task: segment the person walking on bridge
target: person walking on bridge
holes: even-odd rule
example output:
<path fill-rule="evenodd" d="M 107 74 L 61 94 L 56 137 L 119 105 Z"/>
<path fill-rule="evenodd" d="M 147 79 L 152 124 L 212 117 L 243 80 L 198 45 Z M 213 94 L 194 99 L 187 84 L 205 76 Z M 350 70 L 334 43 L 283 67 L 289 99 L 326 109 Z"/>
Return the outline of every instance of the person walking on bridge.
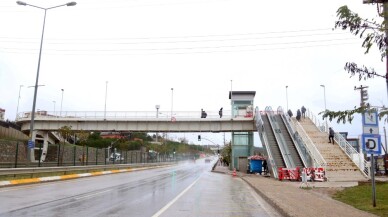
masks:
<path fill-rule="evenodd" d="M 289 109 L 287 112 L 290 118 L 294 115 L 293 114 L 291 110 Z"/>
<path fill-rule="evenodd" d="M 223 107 L 221 107 L 219 111 L 219 115 L 221 119 L 222 118 L 223 112 Z"/>
<path fill-rule="evenodd" d="M 304 119 L 305 117 L 306 109 L 303 105 L 301 108 L 302 116 Z"/>
<path fill-rule="evenodd" d="M 297 121 L 300 121 L 301 117 L 301 112 L 299 108 L 297 111 L 296 117 Z"/>

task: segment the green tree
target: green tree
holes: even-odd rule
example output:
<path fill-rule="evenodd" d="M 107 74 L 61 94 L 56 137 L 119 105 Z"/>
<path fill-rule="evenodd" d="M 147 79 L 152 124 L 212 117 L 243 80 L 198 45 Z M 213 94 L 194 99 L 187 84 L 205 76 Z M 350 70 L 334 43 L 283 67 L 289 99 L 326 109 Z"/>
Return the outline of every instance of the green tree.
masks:
<path fill-rule="evenodd" d="M 60 135 L 63 139 L 62 151 L 61 149 L 60 142 L 58 145 L 58 164 L 62 165 L 63 164 L 63 160 L 64 148 L 66 142 L 73 133 L 72 129 L 71 131 L 72 126 L 63 126 L 58 130 Z"/>
<path fill-rule="evenodd" d="M 229 143 L 224 146 L 224 147 L 221 151 L 221 155 L 223 159 L 223 162 L 227 164 L 228 165 L 230 165 L 231 161 L 231 157 L 232 149 L 231 143 Z"/>
<path fill-rule="evenodd" d="M 338 19 L 335 23 L 335 29 L 349 30 L 350 33 L 361 38 L 363 41 L 361 46 L 365 49 L 365 54 L 369 53 L 371 47 L 375 44 L 381 55 L 381 60 L 382 62 L 387 55 L 387 39 L 385 31 L 387 30 L 388 23 L 384 22 L 379 22 L 373 19 L 372 20 L 361 18 L 358 14 L 353 12 L 345 5 L 341 7 L 337 10 L 337 17 Z M 377 77 L 378 78 L 385 78 L 388 86 L 388 72 L 385 76 L 383 73 L 377 73 L 374 68 L 365 66 L 364 65 L 360 66 L 353 62 L 347 62 L 343 68 L 353 77 L 357 75 L 359 80 L 365 79 L 364 80 Z M 354 114 L 359 113 L 364 113 L 365 111 L 371 109 L 366 104 L 365 106 L 355 107 L 354 109 L 342 111 L 332 111 L 328 110 L 321 112 L 323 119 L 327 118 L 331 121 L 336 118 L 338 123 L 342 122 L 344 123 L 353 121 Z M 388 115 L 388 111 L 385 107 L 379 111 L 380 119 L 387 115 Z M 379 17 L 385 17 L 384 13 L 380 12 L 380 5 L 377 3 L 377 9 Z"/>

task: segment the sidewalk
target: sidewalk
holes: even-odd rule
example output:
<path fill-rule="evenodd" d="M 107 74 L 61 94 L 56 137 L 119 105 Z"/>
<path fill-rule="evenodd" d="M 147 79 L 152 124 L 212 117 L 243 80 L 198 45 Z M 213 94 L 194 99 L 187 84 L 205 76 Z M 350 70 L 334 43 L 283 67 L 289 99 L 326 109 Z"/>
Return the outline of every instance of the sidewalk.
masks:
<path fill-rule="evenodd" d="M 237 172 L 237 176 L 241 178 L 249 184 L 265 200 L 269 203 L 280 213 L 284 216 L 291 217 L 322 216 L 326 216 L 330 217 L 334 216 L 349 217 L 370 217 L 377 216 L 357 209 L 351 206 L 335 200 L 326 195 L 313 191 L 299 188 L 300 182 L 280 181 L 267 177 L 257 175 L 241 173 Z M 310 183 L 308 184 L 317 188 L 323 187 L 327 188 L 342 187 L 348 187 L 356 185 L 358 184 L 355 182 L 318 182 Z M 213 172 L 223 173 L 232 176 L 232 172 L 226 167 L 220 166 L 216 166 Z"/>

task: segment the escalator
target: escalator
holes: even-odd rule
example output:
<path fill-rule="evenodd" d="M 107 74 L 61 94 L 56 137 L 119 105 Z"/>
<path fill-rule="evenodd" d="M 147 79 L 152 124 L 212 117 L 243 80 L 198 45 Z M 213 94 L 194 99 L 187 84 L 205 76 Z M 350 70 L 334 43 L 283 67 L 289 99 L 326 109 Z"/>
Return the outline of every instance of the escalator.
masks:
<path fill-rule="evenodd" d="M 256 124 L 262 143 L 265 148 L 267 152 L 269 161 L 268 160 L 269 169 L 272 170 L 273 177 L 277 178 L 277 172 L 278 168 L 293 168 L 298 167 L 303 168 L 305 166 L 299 154 L 300 152 L 294 144 L 294 142 L 297 143 L 289 133 L 294 131 L 288 129 L 290 124 L 286 125 L 281 115 L 275 114 L 270 106 L 265 109 L 265 113 L 257 113 L 257 119 Z M 300 145 L 301 144 L 297 144 L 299 148 Z"/>
<path fill-rule="evenodd" d="M 288 130 L 287 129 L 285 124 L 280 114 L 277 114 L 274 116 L 278 124 L 282 137 L 284 138 L 285 144 L 287 147 L 288 152 L 291 159 L 293 163 L 293 167 L 298 167 L 302 168 L 305 166 L 302 161 L 297 150 L 293 140 Z"/>
<path fill-rule="evenodd" d="M 262 115 L 263 122 L 264 128 L 267 138 L 267 148 L 269 148 L 272 155 L 273 161 L 274 161 L 274 165 L 271 166 L 273 167 L 279 168 L 282 167 L 286 167 L 285 163 L 283 159 L 282 155 L 277 142 L 272 128 L 268 119 L 268 116 L 266 115 Z"/>

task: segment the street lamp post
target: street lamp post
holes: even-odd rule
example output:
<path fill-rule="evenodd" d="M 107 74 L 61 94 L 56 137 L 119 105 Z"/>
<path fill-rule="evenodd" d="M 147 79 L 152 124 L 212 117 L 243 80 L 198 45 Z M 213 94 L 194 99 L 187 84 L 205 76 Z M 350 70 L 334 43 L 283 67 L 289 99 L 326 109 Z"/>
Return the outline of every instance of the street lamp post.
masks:
<path fill-rule="evenodd" d="M 325 85 L 321 85 L 319 86 L 323 87 L 324 93 L 324 102 L 325 112 L 327 110 L 326 103 L 326 98 L 325 89 Z M 327 133 L 328 127 L 328 125 L 327 118 L 325 119 L 325 123 L 326 127 L 325 125 L 325 130 Z"/>
<path fill-rule="evenodd" d="M 156 110 L 156 117 L 158 120 L 159 108 L 160 110 L 160 105 L 157 105 L 155 106 Z M 158 142 L 158 134 L 156 131 L 156 142 Z"/>
<path fill-rule="evenodd" d="M 60 7 L 63 6 L 75 6 L 77 2 L 71 2 L 64 4 L 52 7 L 46 8 L 44 8 L 26 3 L 21 1 L 20 1 L 15 2 L 19 5 L 25 6 L 29 6 L 44 10 L 44 15 L 43 26 L 42 30 L 40 47 L 38 63 L 37 70 L 35 85 L 33 103 L 31 114 L 30 131 L 30 135 L 29 135 L 31 142 L 33 145 L 29 147 L 28 148 L 28 155 L 27 157 L 29 161 L 33 161 L 34 153 L 35 152 L 31 151 L 34 147 L 35 138 L 34 131 L 34 122 L 35 114 L 36 100 L 38 87 L 39 75 L 40 66 L 42 50 L 43 40 L 45 25 L 46 16 L 47 10 Z"/>
<path fill-rule="evenodd" d="M 55 115 L 56 112 L 56 101 L 53 101 L 54 107 L 54 117 L 56 114 Z"/>
<path fill-rule="evenodd" d="M 24 85 L 20 85 L 19 89 L 18 100 L 16 113 L 15 120 L 17 119 L 18 115 L 19 105 L 20 97 L 21 89 L 23 86 Z"/>
<path fill-rule="evenodd" d="M 106 85 L 105 98 L 104 114 L 104 120 L 106 120 L 106 109 L 107 95 L 108 85 L 108 81 L 106 81 Z"/>
<path fill-rule="evenodd" d="M 171 88 L 171 95 L 172 93 L 171 98 L 171 120 L 173 120 L 173 90 L 175 89 Z"/>
<path fill-rule="evenodd" d="M 286 99 L 287 111 L 287 113 L 289 109 L 288 104 L 288 84 L 286 87 Z"/>
<path fill-rule="evenodd" d="M 60 117 L 62 112 L 63 96 L 64 94 L 64 89 L 61 89 L 62 93 L 61 102 L 60 113 Z"/>

